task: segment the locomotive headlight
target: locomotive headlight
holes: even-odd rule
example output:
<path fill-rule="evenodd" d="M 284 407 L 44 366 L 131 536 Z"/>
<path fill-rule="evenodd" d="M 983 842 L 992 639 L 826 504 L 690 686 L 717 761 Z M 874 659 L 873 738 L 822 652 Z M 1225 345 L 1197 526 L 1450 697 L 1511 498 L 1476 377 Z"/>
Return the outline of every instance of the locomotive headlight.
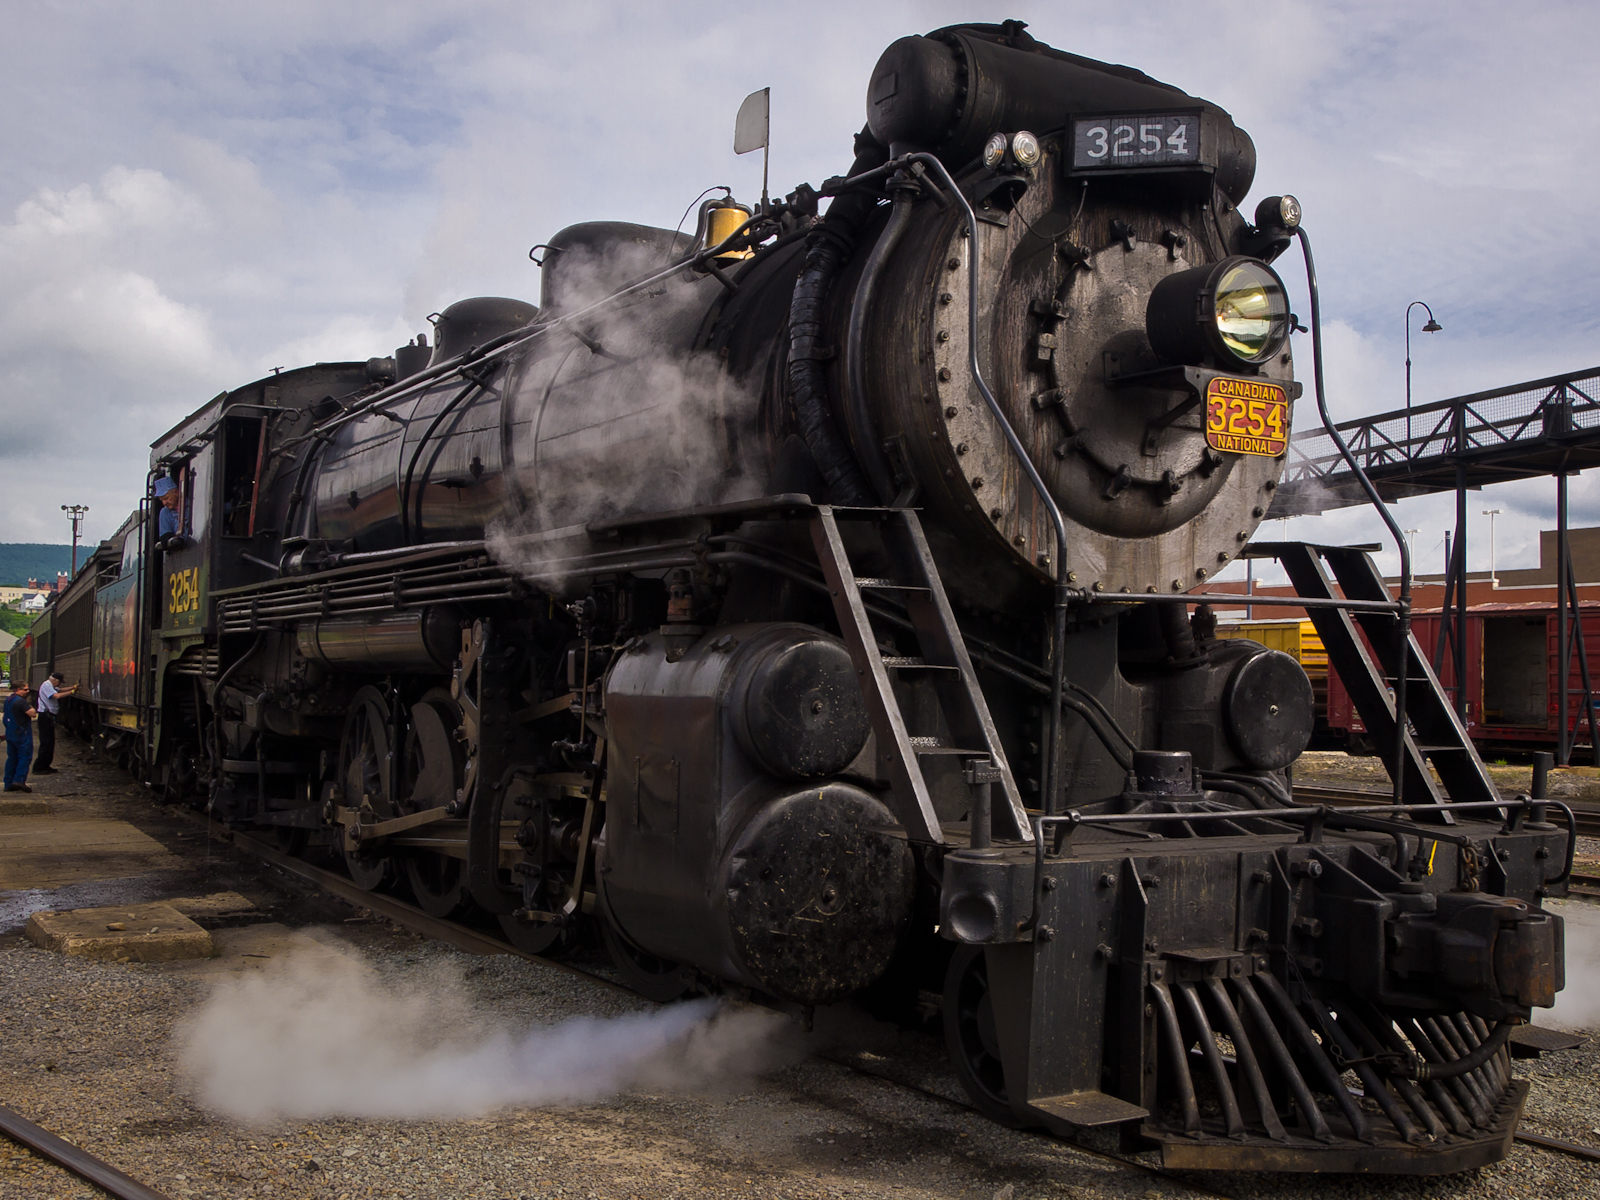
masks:
<path fill-rule="evenodd" d="M 1042 152 L 1037 136 L 1026 130 L 1015 133 L 1011 143 L 1012 152 L 1016 162 L 1025 167 L 1032 167 L 1039 162 Z"/>
<path fill-rule="evenodd" d="M 983 161 L 986 167 L 992 170 L 997 168 L 1001 165 L 1008 147 L 1008 139 L 1004 133 L 994 133 L 986 144 L 983 153 Z"/>
<path fill-rule="evenodd" d="M 1217 263 L 1171 274 L 1154 287 L 1147 306 L 1146 323 L 1151 344 L 1156 353 L 1172 362 L 1196 365 L 1208 359 L 1220 366 L 1257 365 L 1270 360 L 1282 347 L 1289 333 L 1289 309 L 1284 286 L 1274 271 L 1261 261 L 1236 255 Z"/>
<path fill-rule="evenodd" d="M 1236 357 L 1248 363 L 1259 363 L 1274 354 L 1287 334 L 1288 306 L 1283 286 L 1274 272 L 1263 264 L 1245 260 L 1223 272 L 1216 286 L 1213 305 L 1215 325 L 1224 347 Z"/>

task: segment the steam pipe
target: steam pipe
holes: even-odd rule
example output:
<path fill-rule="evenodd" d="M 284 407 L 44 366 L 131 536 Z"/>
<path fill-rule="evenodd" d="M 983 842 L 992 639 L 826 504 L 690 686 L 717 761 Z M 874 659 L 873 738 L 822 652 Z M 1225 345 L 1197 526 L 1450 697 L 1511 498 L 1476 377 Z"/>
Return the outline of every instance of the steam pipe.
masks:
<path fill-rule="evenodd" d="M 846 356 L 848 384 L 843 408 L 847 427 L 858 459 L 880 499 L 887 504 L 897 497 L 897 488 L 875 437 L 875 427 L 867 402 L 865 375 L 865 329 L 882 272 L 908 227 L 915 195 L 909 183 L 894 189 L 893 209 L 888 223 L 879 236 L 866 263 L 856 289 L 848 327 Z"/>
<path fill-rule="evenodd" d="M 453 412 L 461 402 L 476 389 L 483 387 L 479 379 L 470 379 L 467 384 L 442 406 L 417 444 L 398 494 L 402 538 L 409 538 L 411 534 L 411 490 L 416 467 L 429 442 L 447 416 Z M 417 504 L 417 524 L 420 529 L 422 504 L 420 495 Z"/>
<path fill-rule="evenodd" d="M 1314 387 L 1318 409 L 1326 430 L 1370 501 L 1382 518 L 1396 543 L 1400 558 L 1400 595 L 1398 601 L 1398 670 L 1395 680 L 1395 752 L 1393 774 L 1393 803 L 1398 806 L 1404 802 L 1404 770 L 1407 727 L 1406 708 L 1407 680 L 1410 670 L 1411 562 L 1408 542 L 1398 524 L 1357 461 L 1329 415 L 1325 395 L 1320 317 L 1320 299 L 1312 249 L 1304 227 L 1298 225 L 1294 231 L 1300 238 L 1306 270 L 1311 309 Z"/>

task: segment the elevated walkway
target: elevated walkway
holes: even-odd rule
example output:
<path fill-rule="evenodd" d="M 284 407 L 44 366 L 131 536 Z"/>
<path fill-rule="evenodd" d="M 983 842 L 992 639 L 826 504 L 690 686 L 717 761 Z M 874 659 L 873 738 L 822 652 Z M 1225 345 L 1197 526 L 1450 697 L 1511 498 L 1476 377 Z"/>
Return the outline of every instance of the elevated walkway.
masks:
<path fill-rule="evenodd" d="M 1341 423 L 1336 427 L 1385 501 L 1600 467 L 1600 367 L 1535 380 Z M 1291 441 L 1287 467 L 1267 519 L 1317 513 L 1367 503 L 1364 495 L 1325 429 L 1319 428 L 1296 435 Z"/>

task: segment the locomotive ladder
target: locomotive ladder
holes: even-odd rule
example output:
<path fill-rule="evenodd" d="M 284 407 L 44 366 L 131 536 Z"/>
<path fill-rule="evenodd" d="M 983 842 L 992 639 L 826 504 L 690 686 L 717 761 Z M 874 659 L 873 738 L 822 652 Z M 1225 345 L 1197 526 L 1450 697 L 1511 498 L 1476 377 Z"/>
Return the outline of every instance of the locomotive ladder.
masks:
<path fill-rule="evenodd" d="M 1406 640 L 1404 667 L 1400 664 L 1394 622 L 1387 613 L 1311 607 L 1307 612 L 1327 650 L 1330 668 L 1338 673 L 1390 773 L 1394 777 L 1395 716 L 1392 686 L 1403 668 L 1406 673 L 1406 731 L 1403 756 L 1403 794 L 1409 803 L 1493 802 L 1501 799 L 1478 753 L 1430 663 L 1413 635 Z M 1306 598 L 1337 599 L 1336 583 L 1346 599 L 1389 602 L 1392 598 L 1371 556 L 1361 549 L 1295 543 L 1254 544 L 1252 555 L 1279 559 L 1299 595 Z M 1427 768 L 1430 760 L 1440 777 L 1437 782 Z M 1454 823 L 1447 810 L 1439 818 L 1446 823 Z"/>
<path fill-rule="evenodd" d="M 886 761 L 892 787 L 901 801 L 898 814 L 912 842 L 935 844 L 948 842 L 936 812 L 931 784 L 952 759 L 962 762 L 962 779 L 970 790 L 971 836 L 973 846 L 988 846 L 990 836 L 1013 841 L 1031 841 L 1031 830 L 1014 779 L 916 512 L 908 508 L 841 508 L 819 505 L 810 521 L 813 540 L 843 637 L 855 666 L 879 748 L 880 761 Z M 871 625 L 865 598 L 868 592 L 887 592 L 906 606 L 921 654 L 909 657 L 883 653 Z M 896 692 L 895 680 L 904 673 L 930 673 L 947 735 L 937 727 L 937 717 L 928 728 L 914 728 Z M 871 524 L 879 534 L 892 574 L 887 577 L 857 575 L 840 523 Z M 998 782 L 1002 800 L 988 804 L 990 788 Z M 989 829 L 983 828 L 983 811 L 990 811 Z"/>

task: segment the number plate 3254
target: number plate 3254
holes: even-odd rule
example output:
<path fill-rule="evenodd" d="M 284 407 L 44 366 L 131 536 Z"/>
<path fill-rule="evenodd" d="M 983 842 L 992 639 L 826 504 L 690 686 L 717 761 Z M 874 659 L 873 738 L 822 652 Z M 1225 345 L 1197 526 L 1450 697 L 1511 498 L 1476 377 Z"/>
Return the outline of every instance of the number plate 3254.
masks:
<path fill-rule="evenodd" d="M 1206 440 L 1211 448 L 1220 452 L 1277 457 L 1286 451 L 1289 420 L 1287 391 L 1282 385 L 1259 380 L 1217 376 L 1208 383 L 1206 397 Z"/>

